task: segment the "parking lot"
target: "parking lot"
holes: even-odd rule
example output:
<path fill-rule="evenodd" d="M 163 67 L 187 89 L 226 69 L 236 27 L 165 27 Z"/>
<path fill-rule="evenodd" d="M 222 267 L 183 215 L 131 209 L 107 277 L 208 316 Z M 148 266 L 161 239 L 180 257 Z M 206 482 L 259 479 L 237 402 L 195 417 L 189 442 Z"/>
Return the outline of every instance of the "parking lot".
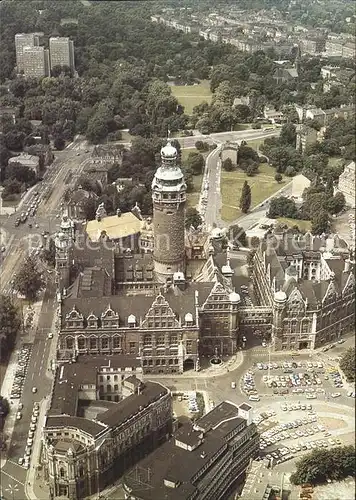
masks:
<path fill-rule="evenodd" d="M 31 456 L 34 437 L 36 431 L 38 418 L 39 414 L 39 403 L 35 402 L 33 406 L 31 420 L 26 442 L 26 446 L 25 450 L 24 455 L 18 459 L 18 464 L 22 466 L 26 469 L 28 469 L 30 465 L 30 458 Z"/>
<path fill-rule="evenodd" d="M 325 408 L 331 415 L 327 417 L 319 403 L 316 408 L 310 401 L 294 401 L 288 404 L 284 402 L 277 404 L 275 409 L 270 409 L 255 415 L 254 420 L 258 427 L 261 435 L 260 446 L 260 457 L 268 459 L 271 467 L 298 457 L 315 449 L 325 449 L 339 446 L 348 443 L 354 431 L 354 424 L 351 411 L 349 418 L 340 413 L 332 413 L 337 410 Z M 348 430 L 352 430 L 351 434 Z"/>
<path fill-rule="evenodd" d="M 29 361 L 31 353 L 32 348 L 32 344 L 23 344 L 22 348 L 18 353 L 18 357 L 17 366 L 16 370 L 13 384 L 10 396 L 10 400 L 19 399 L 21 398 L 24 383 L 28 368 Z M 18 419 L 22 418 L 20 416 Z"/>
<path fill-rule="evenodd" d="M 283 396 L 295 394 L 302 395 L 307 399 L 313 399 L 322 398 L 327 400 L 330 398 L 335 399 L 343 395 L 344 385 L 341 375 L 336 367 L 332 365 L 328 365 L 322 361 L 293 361 L 270 362 L 268 363 L 257 362 L 254 367 L 243 375 L 240 384 L 241 391 L 247 395 L 250 401 L 258 401 L 262 395 L 279 395 Z M 354 391 L 348 391 L 347 395 L 350 397 L 355 397 Z"/>

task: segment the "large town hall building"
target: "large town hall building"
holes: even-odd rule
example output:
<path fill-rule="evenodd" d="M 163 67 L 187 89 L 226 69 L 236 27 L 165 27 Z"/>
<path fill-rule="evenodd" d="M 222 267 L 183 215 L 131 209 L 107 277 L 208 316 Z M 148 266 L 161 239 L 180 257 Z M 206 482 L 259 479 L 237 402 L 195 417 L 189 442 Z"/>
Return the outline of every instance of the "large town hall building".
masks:
<path fill-rule="evenodd" d="M 275 234 L 272 239 L 264 241 L 256 254 L 249 284 L 253 300 L 249 304 L 243 300 L 239 268 L 242 262 L 222 251 L 216 230 L 213 237 L 203 232 L 185 229 L 186 184 L 177 160 L 177 151 L 169 142 L 161 151 L 161 163 L 152 182 L 153 221 L 143 219 L 137 206 L 132 213 L 108 217 L 99 210 L 96 221 L 89 221 L 90 232 L 75 232 L 73 223 L 66 217 L 62 222 L 61 231 L 56 238 L 57 257 L 56 262 L 60 300 L 58 362 L 74 360 L 81 355 L 107 355 L 118 354 L 134 356 L 139 360 L 144 373 L 180 373 L 189 368 L 200 370 L 200 356 L 233 355 L 241 344 L 243 334 L 258 329 L 271 338 L 276 350 L 312 349 L 336 338 L 352 326 L 354 318 L 354 265 L 352 256 L 344 241 L 334 236 L 325 239 L 309 235 Z"/>

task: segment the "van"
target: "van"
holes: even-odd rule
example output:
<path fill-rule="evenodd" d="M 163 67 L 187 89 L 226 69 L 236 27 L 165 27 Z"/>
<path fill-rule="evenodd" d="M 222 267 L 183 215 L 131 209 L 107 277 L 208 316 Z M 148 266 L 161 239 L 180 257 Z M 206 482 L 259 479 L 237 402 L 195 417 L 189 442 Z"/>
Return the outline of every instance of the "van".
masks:
<path fill-rule="evenodd" d="M 249 398 L 250 401 L 260 401 L 260 397 L 257 395 L 250 395 Z"/>

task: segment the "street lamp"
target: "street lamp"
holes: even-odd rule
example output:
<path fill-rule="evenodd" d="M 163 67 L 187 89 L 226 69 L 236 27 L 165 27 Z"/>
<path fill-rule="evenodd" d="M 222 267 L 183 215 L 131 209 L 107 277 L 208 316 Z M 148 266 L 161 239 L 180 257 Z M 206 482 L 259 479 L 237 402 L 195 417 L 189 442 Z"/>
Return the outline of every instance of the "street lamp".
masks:
<path fill-rule="evenodd" d="M 9 484 L 7 489 L 6 487 L 5 491 L 10 492 L 12 496 L 12 500 L 16 499 L 15 498 L 14 494 L 19 491 L 18 486 L 16 483 L 13 487 L 11 484 Z"/>

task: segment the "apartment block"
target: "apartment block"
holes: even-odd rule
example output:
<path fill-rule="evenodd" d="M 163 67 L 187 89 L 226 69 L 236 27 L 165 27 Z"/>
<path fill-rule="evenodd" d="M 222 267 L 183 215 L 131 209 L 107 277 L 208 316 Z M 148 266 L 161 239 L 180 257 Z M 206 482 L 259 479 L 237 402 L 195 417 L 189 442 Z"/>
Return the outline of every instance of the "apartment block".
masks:
<path fill-rule="evenodd" d="M 41 46 L 35 46 L 33 47 L 24 47 L 23 52 L 23 70 L 24 76 L 29 77 L 36 77 L 40 78 L 49 75 L 49 50 Z"/>
<path fill-rule="evenodd" d="M 75 68 L 74 65 L 74 46 L 73 42 L 67 37 L 52 37 L 49 39 L 50 59 L 50 67 L 51 71 L 55 66 L 68 66 L 71 70 L 73 72 Z"/>
<path fill-rule="evenodd" d="M 15 35 L 15 40 L 16 62 L 17 72 L 21 74 L 24 70 L 24 47 L 34 47 L 39 46 L 39 38 L 38 34 L 34 33 L 21 33 Z"/>

